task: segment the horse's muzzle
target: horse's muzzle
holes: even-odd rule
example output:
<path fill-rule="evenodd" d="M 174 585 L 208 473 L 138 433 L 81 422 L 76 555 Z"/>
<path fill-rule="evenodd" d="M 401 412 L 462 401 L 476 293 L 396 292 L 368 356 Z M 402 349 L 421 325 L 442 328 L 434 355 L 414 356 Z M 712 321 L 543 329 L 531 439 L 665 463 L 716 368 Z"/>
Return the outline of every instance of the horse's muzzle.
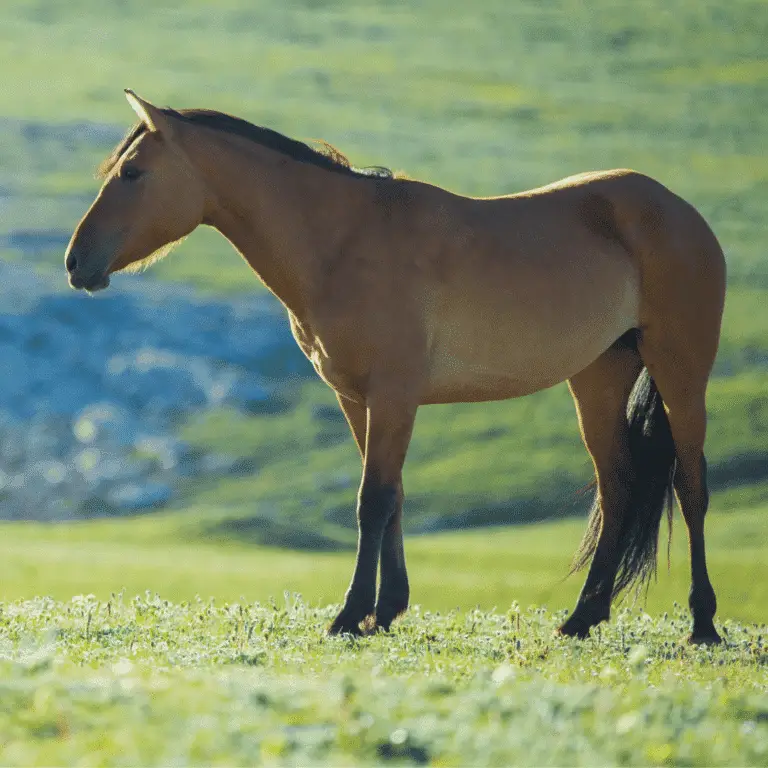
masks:
<path fill-rule="evenodd" d="M 79 275 L 76 271 L 69 273 L 69 285 L 74 289 L 79 290 L 83 289 L 89 293 L 93 293 L 108 287 L 110 283 L 110 279 L 108 275 L 99 274 L 84 276 Z"/>

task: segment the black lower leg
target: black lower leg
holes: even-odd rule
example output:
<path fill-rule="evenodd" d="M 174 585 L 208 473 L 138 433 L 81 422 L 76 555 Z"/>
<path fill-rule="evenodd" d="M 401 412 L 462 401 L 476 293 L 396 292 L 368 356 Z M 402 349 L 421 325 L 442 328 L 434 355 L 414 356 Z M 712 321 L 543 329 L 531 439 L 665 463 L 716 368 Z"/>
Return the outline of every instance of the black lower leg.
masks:
<path fill-rule="evenodd" d="M 361 490 L 358 505 L 358 528 L 359 532 L 356 564 L 352 580 L 346 594 L 344 605 L 328 631 L 332 634 L 344 633 L 361 634 L 360 624 L 374 611 L 376 588 L 376 576 L 385 529 L 395 510 L 397 495 L 397 487 L 373 482 L 365 482 Z"/>
<path fill-rule="evenodd" d="M 700 461 L 701 473 L 697 483 L 682 472 L 677 487 L 684 518 L 688 527 L 691 563 L 691 587 L 688 600 L 693 622 L 692 632 L 689 639 L 693 643 L 719 643 L 720 638 L 715 628 L 713 620 L 716 610 L 716 596 L 710 581 L 706 564 L 704 532 L 704 520 L 708 507 L 709 496 L 706 481 L 706 461 L 702 454 Z"/>
<path fill-rule="evenodd" d="M 587 578 L 571 615 L 558 630 L 561 634 L 583 638 L 589 636 L 589 629 L 601 622 L 609 619 L 613 587 L 617 567 L 615 547 L 611 547 L 604 539 L 597 546 Z"/>
<path fill-rule="evenodd" d="M 689 639 L 693 642 L 719 642 L 720 638 L 714 626 L 713 618 L 716 612 L 716 596 L 709 579 L 705 561 L 702 537 L 702 548 L 691 546 L 692 574 L 692 582 L 688 601 L 693 620 L 692 634 Z"/>
<path fill-rule="evenodd" d="M 409 598 L 409 586 L 405 560 L 402 533 L 402 494 L 399 494 L 397 507 L 384 532 L 382 541 L 380 573 L 381 578 L 376 608 L 376 626 L 387 631 L 393 620 L 407 609 Z"/>
<path fill-rule="evenodd" d="M 627 472 L 615 474 L 605 470 L 598 481 L 599 487 L 591 515 L 593 521 L 599 513 L 599 528 L 595 535 L 597 539 L 594 552 L 587 576 L 572 614 L 560 628 L 561 634 L 583 638 L 588 637 L 590 628 L 610 618 L 610 610 L 620 555 L 618 548 L 621 527 L 629 502 L 629 489 L 626 481 Z"/>

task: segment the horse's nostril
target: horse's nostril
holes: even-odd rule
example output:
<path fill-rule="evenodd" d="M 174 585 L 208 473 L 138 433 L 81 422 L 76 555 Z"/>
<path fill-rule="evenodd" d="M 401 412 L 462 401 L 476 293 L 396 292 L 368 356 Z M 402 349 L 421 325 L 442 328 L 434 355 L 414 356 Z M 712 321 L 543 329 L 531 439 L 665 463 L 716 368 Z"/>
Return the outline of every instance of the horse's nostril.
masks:
<path fill-rule="evenodd" d="M 77 260 L 73 253 L 69 253 L 66 258 L 65 264 L 67 271 L 71 273 L 76 269 L 77 265 Z"/>

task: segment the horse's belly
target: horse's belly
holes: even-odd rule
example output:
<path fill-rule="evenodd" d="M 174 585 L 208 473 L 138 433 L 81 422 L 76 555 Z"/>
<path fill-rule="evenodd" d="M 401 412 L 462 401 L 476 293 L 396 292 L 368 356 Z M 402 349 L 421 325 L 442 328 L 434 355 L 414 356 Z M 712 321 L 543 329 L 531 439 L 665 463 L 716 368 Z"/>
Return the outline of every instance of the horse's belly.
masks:
<path fill-rule="evenodd" d="M 523 355 L 507 356 L 505 360 L 493 359 L 484 359 L 478 354 L 462 356 L 455 353 L 446 352 L 434 360 L 423 404 L 488 401 L 520 397 L 548 388 L 564 381 L 585 368 L 603 352 L 620 333 L 612 341 L 599 345 L 595 345 L 565 354 L 569 350 L 559 350 L 558 358 L 528 357 Z M 546 356 L 546 350 L 542 349 L 542 354 Z"/>
<path fill-rule="evenodd" d="M 433 326 L 428 383 L 423 400 L 423 404 L 504 399 L 527 395 L 563 382 L 585 368 L 605 351 L 625 332 L 638 324 L 639 288 L 634 274 L 628 274 L 625 281 L 614 285 L 615 290 L 607 294 L 590 295 L 582 301 L 533 302 L 522 298 L 505 306 L 500 302 L 466 301 L 466 296 L 445 306 L 438 323 Z"/>

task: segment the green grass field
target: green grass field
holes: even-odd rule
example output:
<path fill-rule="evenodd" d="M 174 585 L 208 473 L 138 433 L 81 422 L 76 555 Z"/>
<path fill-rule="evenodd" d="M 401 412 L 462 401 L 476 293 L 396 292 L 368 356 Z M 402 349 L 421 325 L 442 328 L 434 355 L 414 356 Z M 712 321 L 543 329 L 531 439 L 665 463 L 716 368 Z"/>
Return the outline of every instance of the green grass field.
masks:
<path fill-rule="evenodd" d="M 271 598 L 281 599 L 284 592 L 298 593 L 312 606 L 338 603 L 347 585 L 354 560 L 354 549 L 330 552 L 288 550 L 262 546 L 245 539 L 210 535 L 210 525 L 227 520 L 227 511 L 193 509 L 182 512 L 68 525 L 17 523 L 0 525 L 0 599 L 15 600 L 45 595 L 63 600 L 74 594 L 93 594 L 102 601 L 123 589 L 128 596 L 154 590 L 171 600 L 191 600 L 196 597 L 265 602 Z M 523 606 L 536 605 L 559 611 L 572 606 L 584 576 L 580 574 L 566 579 L 570 562 L 585 527 L 582 520 L 554 522 L 407 537 L 406 543 L 413 602 L 431 611 L 507 608 L 514 600 Z M 765 578 L 765 554 L 768 537 L 768 503 L 744 511 L 730 506 L 743 503 L 742 497 L 715 496 L 715 509 L 708 520 L 709 567 L 718 593 L 720 618 L 763 623 L 768 602 L 768 582 Z M 650 584 L 648 599 L 637 601 L 653 613 L 671 611 L 676 603 L 685 604 L 689 588 L 687 546 L 683 525 L 678 521 L 674 533 L 669 572 L 662 555 L 657 582 Z"/>
<path fill-rule="evenodd" d="M 715 649 L 690 647 L 677 641 L 688 621 L 677 611 L 656 620 L 645 613 L 626 611 L 585 642 L 555 637 L 552 631 L 563 615 L 513 606 L 502 612 L 436 613 L 415 610 L 391 635 L 351 640 L 322 635 L 331 611 L 312 609 L 292 596 L 271 604 L 223 603 L 204 600 L 174 603 L 149 594 L 128 600 L 116 595 L 105 601 L 79 596 L 63 603 L 45 599 L 5 604 L 0 619 L 4 646 L 0 664 L 0 761 L 7 765 L 141 765 L 145 764 L 288 765 L 430 764 L 435 765 L 764 765 L 768 756 L 768 670 L 764 627 L 728 624 L 728 645 Z"/>
<path fill-rule="evenodd" d="M 768 205 L 768 13 L 762 0 L 650 0 L 640 3 L 515 0 L 384 2 L 294 0 L 285 3 L 123 0 L 6 0 L 0 8 L 0 39 L 5 87 L 0 89 L 0 237 L 21 229 L 70 232 L 98 189 L 92 173 L 111 142 L 56 132 L 83 122 L 126 130 L 134 118 L 121 93 L 126 86 L 157 103 L 222 109 L 301 139 L 325 138 L 359 164 L 383 164 L 463 193 L 485 195 L 513 192 L 587 169 L 628 166 L 656 177 L 700 208 L 721 240 L 730 266 L 723 340 L 711 389 L 708 451 L 713 499 L 707 527 L 708 557 L 728 644 L 719 650 L 685 647 L 688 568 L 684 527 L 677 515 L 670 573 L 663 564 L 647 599 L 582 643 L 552 637 L 552 629 L 575 599 L 582 578 L 563 579 L 583 529 L 581 489 L 592 477 L 568 393 L 562 386 L 516 402 L 421 409 L 405 472 L 408 561 L 415 607 L 390 636 L 347 641 L 321 635 L 351 576 L 359 459 L 343 422 L 326 415 L 334 397 L 319 381 L 285 389 L 288 412 L 248 417 L 223 409 L 183 425 L 183 438 L 255 461 L 256 473 L 207 484 L 191 479 L 175 509 L 157 515 L 61 525 L 1 524 L 0 539 L 0 764 L 273 764 L 768 765 L 766 618 L 768 603 Z M 219 294 L 264 290 L 229 246 L 212 231 L 199 231 L 150 274 Z M 6 248 L 0 258 L 32 258 L 37 268 L 63 274 L 62 253 L 47 249 L 29 256 Z M 547 519 L 544 523 L 465 529 L 483 524 Z"/>

